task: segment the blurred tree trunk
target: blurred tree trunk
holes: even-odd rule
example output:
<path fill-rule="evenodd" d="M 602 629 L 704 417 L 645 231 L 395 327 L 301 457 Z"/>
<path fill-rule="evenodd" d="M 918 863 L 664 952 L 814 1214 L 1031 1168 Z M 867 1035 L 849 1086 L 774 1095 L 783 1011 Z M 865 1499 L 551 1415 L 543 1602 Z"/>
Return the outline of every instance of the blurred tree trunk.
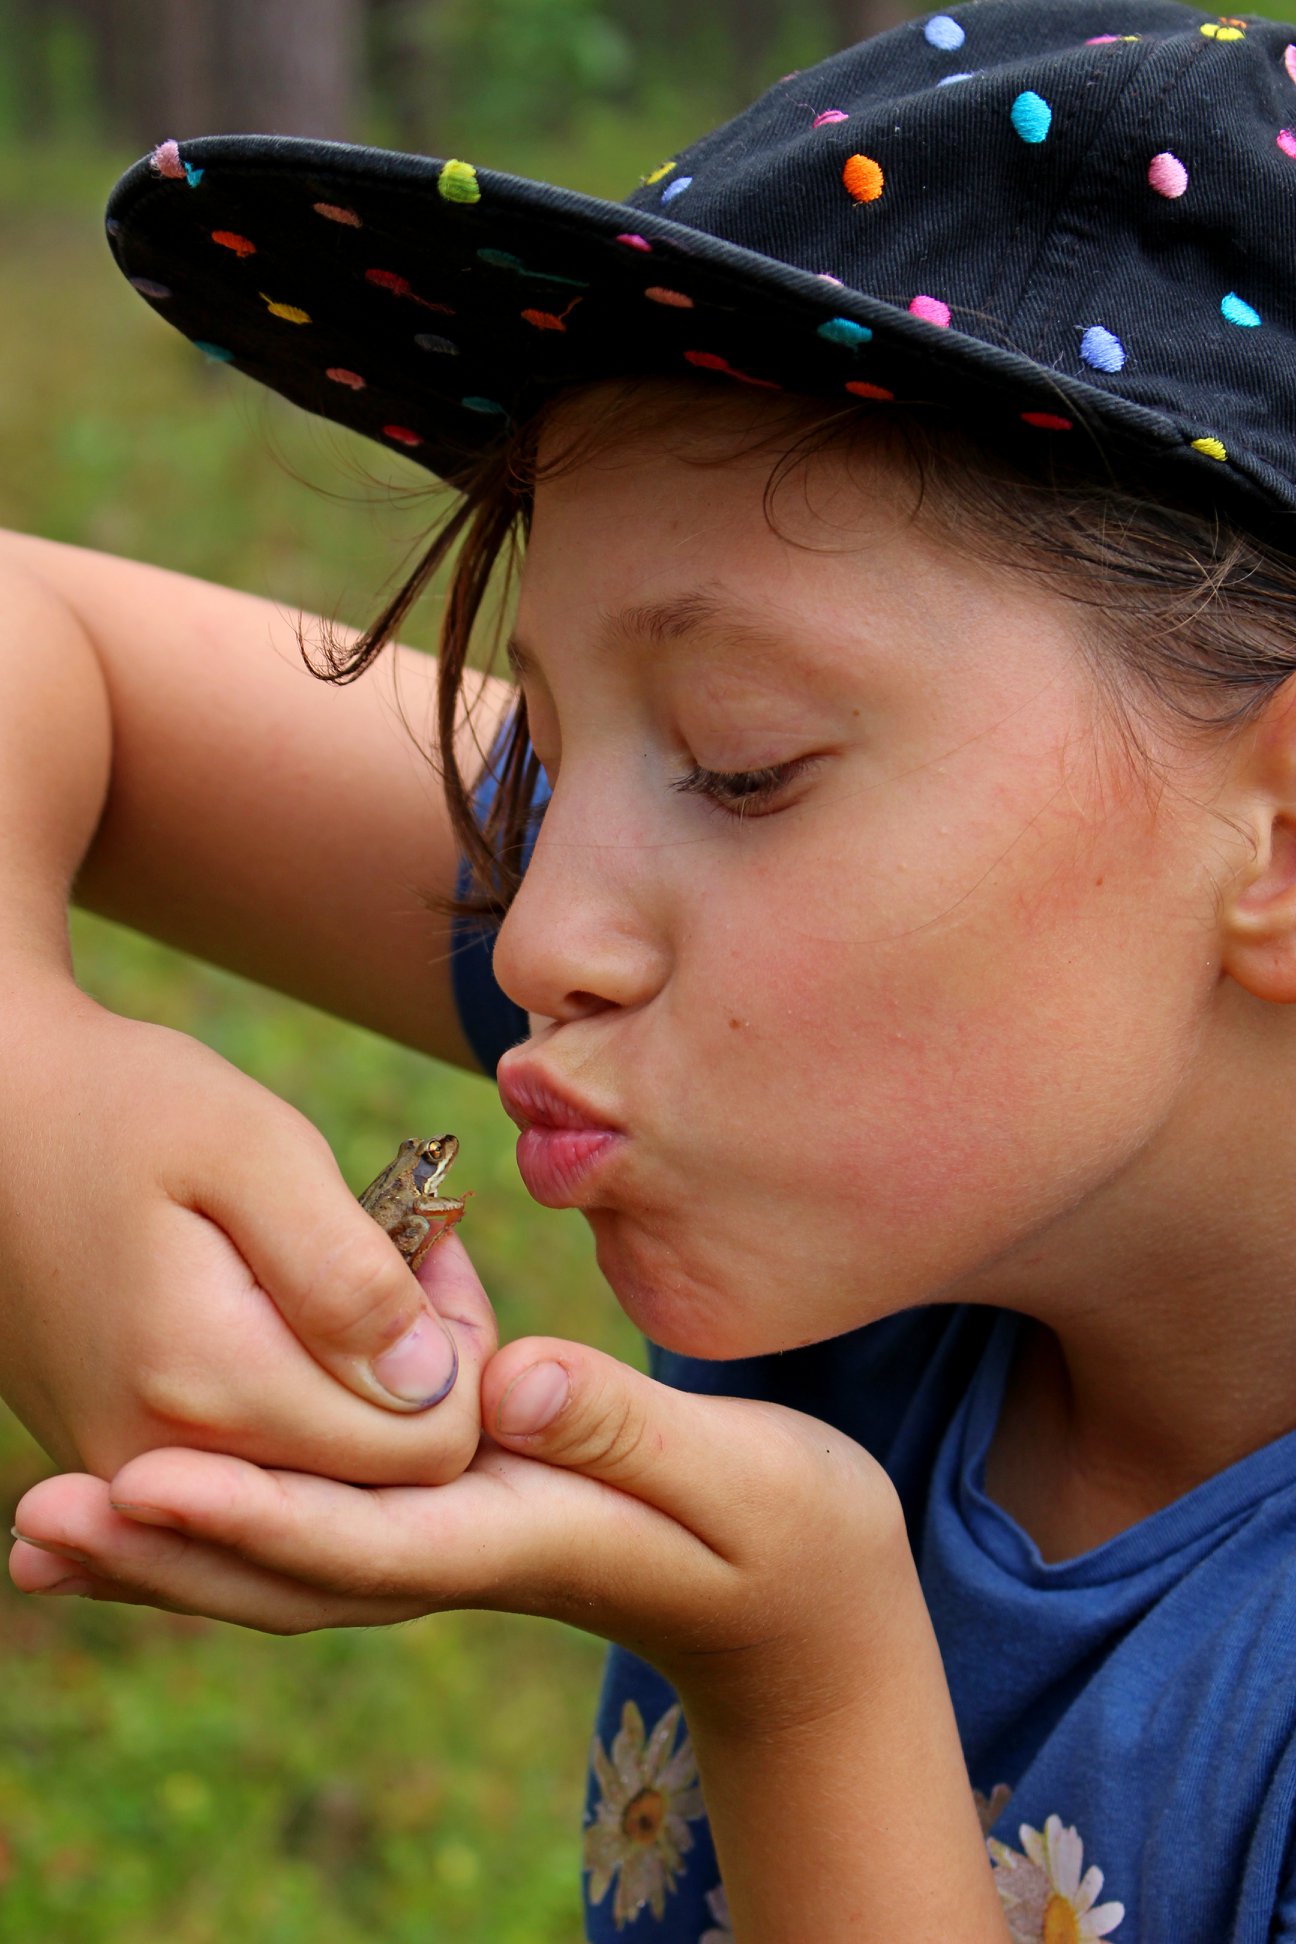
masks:
<path fill-rule="evenodd" d="M 353 138 L 364 89 L 363 0 L 58 0 L 84 13 L 94 35 L 107 120 L 119 139 L 139 151 L 169 137 L 235 132 L 276 132 L 345 140 Z M 52 0 L 13 0 L 39 14 Z"/>
<path fill-rule="evenodd" d="M 114 130 L 133 147 L 144 149 L 172 136 L 178 138 L 220 131 L 223 105 L 218 47 L 220 0 L 185 0 L 185 4 L 158 6 L 157 0 L 99 0 L 94 10 L 106 102 Z"/>
<path fill-rule="evenodd" d="M 363 36 L 361 0 L 221 0 L 224 130 L 275 132 L 343 141 L 353 139 L 360 105 Z"/>
<path fill-rule="evenodd" d="M 418 153 L 439 142 L 448 104 L 438 18 L 445 13 L 445 0 L 367 0 L 371 37 L 371 63 L 375 92 L 387 114 L 391 141 L 399 148 Z"/>
<path fill-rule="evenodd" d="M 915 9 L 901 0 L 829 0 L 829 17 L 835 46 L 842 48 L 895 26 L 912 17 Z"/>
<path fill-rule="evenodd" d="M 734 77 L 738 85 L 737 96 L 745 103 L 778 78 L 769 70 L 785 10 L 783 0 L 728 0 L 727 10 L 729 38 L 734 51 Z"/>
<path fill-rule="evenodd" d="M 17 135 L 25 142 L 36 140 L 47 131 L 50 114 L 50 93 L 43 23 L 47 15 L 44 0 L 7 0 L 4 22 L 8 41 L 6 51 L 12 71 Z"/>

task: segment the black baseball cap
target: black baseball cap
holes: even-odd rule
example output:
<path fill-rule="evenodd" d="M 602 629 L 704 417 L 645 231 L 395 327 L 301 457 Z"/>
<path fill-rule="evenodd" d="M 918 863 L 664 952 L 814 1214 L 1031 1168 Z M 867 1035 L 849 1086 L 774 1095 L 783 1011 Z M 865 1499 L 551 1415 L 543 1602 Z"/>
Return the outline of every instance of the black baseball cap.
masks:
<path fill-rule="evenodd" d="M 107 207 L 107 232 L 119 268 L 151 306 L 206 355 L 452 479 L 562 386 L 623 375 L 708 373 L 717 381 L 873 405 L 891 401 L 949 406 L 1014 439 L 1097 443 L 1118 470 L 1123 455 L 1250 514 L 1296 510 L 1296 30 L 1254 17 L 1210 15 L 1170 0 L 975 0 L 913 21 L 780 80 L 736 118 L 647 170 L 623 203 L 608 202 L 468 162 L 266 134 L 167 140 L 120 178 Z"/>

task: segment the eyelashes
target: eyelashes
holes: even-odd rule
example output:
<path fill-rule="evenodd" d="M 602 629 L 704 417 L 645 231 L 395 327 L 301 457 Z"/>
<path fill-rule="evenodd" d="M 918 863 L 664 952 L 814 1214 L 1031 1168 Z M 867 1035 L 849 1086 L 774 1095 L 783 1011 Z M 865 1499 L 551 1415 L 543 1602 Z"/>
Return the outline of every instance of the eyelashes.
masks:
<path fill-rule="evenodd" d="M 726 815 L 738 818 L 761 814 L 773 806 L 794 781 L 809 770 L 816 759 L 802 758 L 784 764 L 748 771 L 722 772 L 695 765 L 669 787 L 680 793 L 700 796 Z"/>

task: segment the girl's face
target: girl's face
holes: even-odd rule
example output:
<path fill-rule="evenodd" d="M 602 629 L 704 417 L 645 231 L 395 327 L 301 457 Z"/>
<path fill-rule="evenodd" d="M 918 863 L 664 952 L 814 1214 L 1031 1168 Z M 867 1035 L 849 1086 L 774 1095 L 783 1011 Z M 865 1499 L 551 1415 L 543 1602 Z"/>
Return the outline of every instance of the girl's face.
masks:
<path fill-rule="evenodd" d="M 1083 611 L 996 566 L 992 547 L 958 549 L 913 514 L 914 481 L 894 458 L 817 454 L 778 493 L 774 531 L 763 509 L 771 450 L 734 455 L 754 406 L 725 393 L 666 428 L 637 419 L 618 445 L 540 486 L 517 618 L 517 657 L 536 747 L 554 789 L 528 874 L 500 935 L 494 964 L 503 989 L 536 1017 L 536 1035 L 500 1072 L 545 1078 L 621 1135 L 561 1194 L 590 1219 L 602 1268 L 631 1318 L 658 1344 L 708 1358 L 760 1354 L 822 1339 L 917 1302 L 993 1298 L 997 1275 L 1049 1257 L 1049 1234 L 1132 1162 L 1170 1112 L 1218 974 L 1200 812 L 1161 806 L 1107 716 L 1080 647 Z M 590 408 L 567 406 L 563 433 Z"/>

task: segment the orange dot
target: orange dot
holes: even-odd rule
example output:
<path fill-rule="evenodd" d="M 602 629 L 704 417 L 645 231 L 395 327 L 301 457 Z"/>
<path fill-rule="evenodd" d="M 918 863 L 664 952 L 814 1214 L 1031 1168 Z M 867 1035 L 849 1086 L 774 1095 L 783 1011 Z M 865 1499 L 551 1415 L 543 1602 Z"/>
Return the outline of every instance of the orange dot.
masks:
<path fill-rule="evenodd" d="M 847 160 L 842 173 L 843 182 L 852 197 L 862 203 L 876 201 L 883 193 L 884 175 L 881 166 L 871 157 L 861 154 L 854 154 Z"/>
<path fill-rule="evenodd" d="M 522 319 L 537 329 L 545 330 L 566 331 L 566 325 L 561 316 L 536 309 L 527 308 L 521 312 Z"/>
<path fill-rule="evenodd" d="M 245 257 L 256 253 L 257 246 L 249 239 L 241 234 L 225 230 L 217 230 L 210 233 L 214 242 L 233 251 L 240 257 Z"/>
<path fill-rule="evenodd" d="M 846 381 L 845 389 L 856 396 L 888 402 L 894 399 L 894 393 L 886 388 L 864 381 Z"/>

